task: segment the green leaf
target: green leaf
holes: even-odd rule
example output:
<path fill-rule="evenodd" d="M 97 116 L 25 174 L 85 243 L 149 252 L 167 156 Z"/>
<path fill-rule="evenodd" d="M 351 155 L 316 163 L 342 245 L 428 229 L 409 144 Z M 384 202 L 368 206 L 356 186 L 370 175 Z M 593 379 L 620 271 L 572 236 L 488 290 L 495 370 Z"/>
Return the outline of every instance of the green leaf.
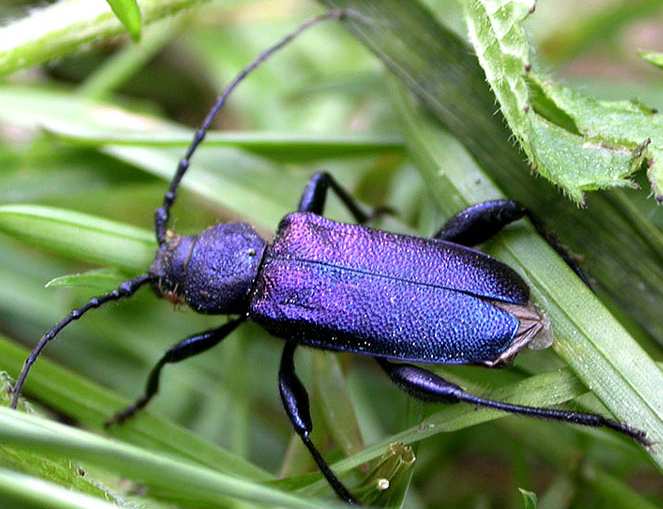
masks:
<path fill-rule="evenodd" d="M 476 161 L 483 171 L 498 183 L 505 195 L 520 202 L 549 225 L 571 251 L 583 257 L 583 268 L 589 271 L 601 298 L 620 314 L 620 319 L 648 342 L 646 331 L 661 345 L 663 341 L 663 323 L 660 319 L 660 304 L 663 300 L 663 234 L 648 218 L 654 211 L 639 210 L 634 204 L 635 198 L 645 202 L 644 193 L 624 190 L 586 194 L 587 208 L 580 209 L 531 176 L 522 153 L 511 140 L 513 136 L 500 112 L 496 110 L 495 98 L 486 82 L 485 73 L 474 58 L 472 48 L 450 30 L 435 20 L 435 16 L 415 0 L 405 3 L 392 0 L 367 2 L 360 0 L 322 0 L 323 4 L 331 8 L 349 8 L 358 11 L 363 19 L 346 19 L 345 25 L 362 43 L 379 57 L 387 68 L 402 81 L 421 102 L 430 114 L 462 144 L 468 153 L 454 145 L 454 151 L 462 153 L 461 161 Z M 573 121 L 552 104 L 545 116 L 573 132 Z M 466 203 L 453 198 L 437 205 L 447 217 L 459 211 Z M 458 164 L 458 159 L 451 158 L 449 164 Z M 541 109 L 542 100 L 536 103 Z"/>
<path fill-rule="evenodd" d="M 502 112 L 516 138 L 536 171 L 560 187 L 577 203 L 582 203 L 584 191 L 633 185 L 627 177 L 640 168 L 644 157 L 643 144 L 647 143 L 648 135 L 643 135 L 637 141 L 629 140 L 627 144 L 593 136 L 583 131 L 581 136 L 565 130 L 543 118 L 533 107 L 527 78 L 532 66 L 528 41 L 522 23 L 535 9 L 535 0 L 466 0 L 464 4 L 469 35 L 487 79 L 500 104 Z M 626 124 L 614 122 L 615 130 L 626 130 Z"/>
<path fill-rule="evenodd" d="M 364 479 L 361 484 L 353 489 L 353 493 L 364 505 L 372 507 L 399 507 L 404 493 L 407 488 L 414 470 L 416 459 L 412 447 L 396 442 L 391 444 L 388 450 L 382 456 Z"/>
<path fill-rule="evenodd" d="M 125 505 L 119 506 L 114 503 L 104 502 L 98 498 L 85 495 L 33 477 L 6 470 L 0 468 L 0 498 L 3 502 L 3 507 L 7 508 L 34 509 L 116 509 L 120 507 L 129 507 Z"/>
<path fill-rule="evenodd" d="M 543 79 L 533 75 L 531 78 L 534 85 L 540 88 L 545 97 L 572 119 L 578 130 L 587 142 L 601 145 L 634 149 L 634 170 L 638 169 L 645 157 L 649 161 L 648 177 L 657 201 L 663 201 L 663 117 L 655 110 L 633 101 L 601 101 L 585 95 L 566 87 L 560 86 L 550 80 Z"/>
<path fill-rule="evenodd" d="M 177 30 L 182 26 L 181 17 L 174 20 L 166 20 L 156 23 L 146 34 L 140 44 L 127 45 L 110 57 L 86 79 L 79 87 L 77 93 L 91 99 L 103 99 L 129 80 L 138 73 L 177 35 Z"/>
<path fill-rule="evenodd" d="M 314 392 L 318 398 L 324 419 L 335 443 L 341 448 L 347 456 L 358 452 L 364 447 L 362 437 L 343 373 L 337 356 L 324 352 L 317 352 L 313 353 Z M 332 386 L 335 390 L 327 390 Z"/>
<path fill-rule="evenodd" d="M 111 265 L 131 273 L 145 271 L 153 259 L 156 243 L 151 233 L 138 228 L 85 214 L 48 207 L 32 205 L 0 205 L 0 231 L 30 244 L 61 255 L 100 265 Z"/>
<path fill-rule="evenodd" d="M 380 457 L 388 451 L 394 442 L 400 442 L 409 445 L 441 433 L 451 433 L 510 415 L 494 410 L 461 404 L 452 406 L 440 405 L 442 409 L 425 418 L 418 424 L 386 438 L 368 447 L 361 452 L 338 462 L 333 465 L 334 470 L 342 473 L 369 461 Z M 587 393 L 587 390 L 568 368 L 533 376 L 489 391 L 480 391 L 482 396 L 491 399 L 525 405 L 544 407 L 554 406 L 571 400 Z M 308 479 L 303 479 L 302 493 L 316 493 L 325 486 L 324 481 L 312 482 Z M 467 386 L 467 382 L 445 370 L 435 370 L 455 383 Z"/>
<path fill-rule="evenodd" d="M 136 0 L 107 0 L 112 10 L 125 27 L 135 42 L 140 39 L 142 22 L 140 8 Z"/>
<path fill-rule="evenodd" d="M 31 451 L 20 451 L 1 445 L 0 450 L 0 465 L 9 467 L 25 474 L 34 475 L 53 482 L 61 486 L 100 498 L 119 502 L 101 483 L 90 478 L 81 467 L 66 459 L 44 457 Z M 0 370 L 0 406 L 9 406 L 12 385 L 13 381 L 6 372 Z M 33 408 L 21 398 L 18 408 L 27 413 L 34 414 Z"/>
<path fill-rule="evenodd" d="M 175 424 L 148 411 L 122 426 L 117 426 L 105 431 L 104 422 L 116 411 L 126 407 L 130 401 L 58 365 L 43 356 L 35 365 L 26 383 L 25 394 L 37 396 L 40 401 L 48 402 L 49 407 L 73 419 L 81 425 L 99 432 L 106 431 L 113 436 L 161 454 L 178 457 L 219 471 L 257 480 L 266 480 L 271 478 L 270 474 L 245 460 L 205 440 Z M 6 371 L 15 378 L 29 352 L 0 335 L 0 370 Z"/>
<path fill-rule="evenodd" d="M 646 61 L 659 68 L 663 69 L 663 53 L 659 52 L 647 51 L 641 51 L 640 56 Z"/>
<path fill-rule="evenodd" d="M 103 269 L 92 270 L 84 273 L 64 275 L 50 280 L 45 286 L 46 288 L 53 287 L 83 287 L 93 289 L 101 293 L 108 291 L 116 287 L 123 281 L 127 279 L 127 275 L 115 269 L 109 268 L 101 268 Z"/>
<path fill-rule="evenodd" d="M 91 465 L 110 470 L 144 485 L 149 488 L 151 495 L 163 500 L 178 501 L 188 501 L 192 506 L 216 508 L 225 506 L 224 498 L 231 497 L 256 503 L 296 509 L 339 507 L 339 504 L 317 502 L 309 498 L 305 499 L 245 478 L 224 474 L 161 454 L 157 454 L 140 448 L 97 436 L 47 420 L 5 408 L 0 408 L 0 442 L 18 449 L 28 449 L 40 453 L 73 458 Z"/>
<path fill-rule="evenodd" d="M 58 138 L 73 143 L 97 147 L 101 146 L 178 148 L 180 157 L 184 149 L 190 145 L 194 132 L 190 129 L 149 114 L 139 113 L 108 103 L 62 92 L 3 85 L 0 89 L 0 102 L 4 105 L 0 110 L 0 118 L 17 125 L 32 128 L 42 128 Z M 221 147 L 241 149 L 277 160 L 302 162 L 323 159 L 357 157 L 384 154 L 398 154 L 403 152 L 403 142 L 398 136 L 382 135 L 333 135 L 251 132 L 210 131 L 207 135 L 203 148 Z M 172 175 L 175 166 L 163 169 Z"/>
<path fill-rule="evenodd" d="M 519 488 L 519 491 L 523 499 L 524 509 L 537 509 L 537 497 L 535 493 Z"/>
<path fill-rule="evenodd" d="M 33 66 L 55 58 L 61 57 L 79 49 L 92 42 L 115 36 L 123 32 L 123 26 L 104 2 L 81 2 L 77 0 L 63 0 L 46 7 L 30 10 L 29 15 L 0 29 L 0 76 Z M 140 5 L 143 24 L 147 24 L 200 3 L 205 0 L 141 0 Z"/>
<path fill-rule="evenodd" d="M 610 507 L 628 509 L 655 509 L 661 505 L 652 502 L 643 496 L 635 489 L 618 477 L 609 474 L 598 468 L 588 465 L 583 465 L 581 472 L 583 480 L 589 484 L 602 498 Z"/>

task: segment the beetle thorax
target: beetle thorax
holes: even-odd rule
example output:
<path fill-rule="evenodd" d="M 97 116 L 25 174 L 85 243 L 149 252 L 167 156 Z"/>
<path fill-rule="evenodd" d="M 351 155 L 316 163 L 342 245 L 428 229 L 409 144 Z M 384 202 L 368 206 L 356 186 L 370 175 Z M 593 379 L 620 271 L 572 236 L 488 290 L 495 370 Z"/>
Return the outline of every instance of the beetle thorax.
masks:
<path fill-rule="evenodd" d="M 218 224 L 195 236 L 181 236 L 170 233 L 165 243 L 158 250 L 150 271 L 154 278 L 154 288 L 159 295 L 177 303 L 185 303 L 197 312 L 209 314 L 240 314 L 246 311 L 248 297 L 259 267 L 266 244 L 249 225 L 241 223 Z"/>

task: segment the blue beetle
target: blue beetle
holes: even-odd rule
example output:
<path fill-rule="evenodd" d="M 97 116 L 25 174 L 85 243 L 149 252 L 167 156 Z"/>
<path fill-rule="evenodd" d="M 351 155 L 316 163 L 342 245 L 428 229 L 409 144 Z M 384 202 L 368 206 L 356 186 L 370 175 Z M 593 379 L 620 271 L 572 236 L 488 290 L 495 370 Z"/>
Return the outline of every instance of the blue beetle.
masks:
<path fill-rule="evenodd" d="M 255 321 L 272 334 L 286 340 L 279 371 L 279 388 L 282 402 L 292 424 L 336 494 L 349 505 L 358 502 L 335 475 L 310 439 L 312 424 L 307 393 L 295 371 L 294 352 L 299 345 L 328 350 L 355 353 L 373 357 L 394 383 L 418 399 L 448 403 L 464 402 L 518 414 L 614 429 L 647 445 L 644 432 L 595 414 L 517 405 L 481 398 L 421 367 L 410 364 L 476 364 L 493 367 L 506 363 L 526 346 L 545 347 L 551 342 L 545 317 L 531 304 L 528 286 L 512 268 L 473 248 L 499 232 L 503 227 L 529 214 L 522 206 L 511 200 L 488 201 L 465 209 L 452 218 L 431 239 L 395 234 L 362 226 L 380 210 L 368 215 L 327 172 L 315 173 L 304 191 L 297 210 L 282 219 L 272 243 L 267 243 L 247 223 L 217 224 L 195 236 L 180 236 L 167 228 L 178 185 L 189 167 L 190 160 L 230 93 L 252 70 L 302 32 L 321 21 L 349 16 L 349 11 L 332 11 L 308 21 L 257 57 L 227 87 L 212 108 L 184 156 L 155 215 L 155 229 L 159 247 L 149 271 L 72 311 L 42 337 L 27 359 L 15 385 L 12 403 L 14 409 L 30 368 L 46 345 L 68 324 L 105 303 L 130 296 L 149 283 L 159 296 L 185 303 L 198 313 L 239 315 L 222 326 L 187 337 L 170 348 L 151 370 L 143 397 L 108 420 L 109 425 L 125 421 L 147 405 L 158 391 L 160 372 L 166 364 L 178 362 L 213 348 L 245 320 Z M 359 224 L 344 224 L 322 217 L 328 191 L 333 190 Z M 551 244 L 581 277 L 582 272 L 560 245 L 546 235 Z"/>

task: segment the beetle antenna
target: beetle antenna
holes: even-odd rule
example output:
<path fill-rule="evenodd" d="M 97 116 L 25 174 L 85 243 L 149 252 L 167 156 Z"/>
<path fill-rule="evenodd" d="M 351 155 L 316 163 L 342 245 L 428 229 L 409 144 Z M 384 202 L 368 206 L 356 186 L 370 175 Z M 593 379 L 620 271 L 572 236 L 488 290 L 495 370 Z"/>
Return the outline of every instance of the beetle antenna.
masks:
<path fill-rule="evenodd" d="M 106 294 L 92 298 L 84 305 L 71 311 L 69 314 L 43 335 L 38 343 L 33 349 L 26 360 L 14 387 L 12 396 L 11 407 L 15 409 L 23 386 L 31 368 L 47 344 L 51 341 L 68 325 L 73 321 L 77 320 L 91 309 L 97 308 L 109 302 L 132 296 L 139 288 L 153 278 L 148 274 L 143 274 L 120 284 L 117 288 Z"/>
<path fill-rule="evenodd" d="M 194 135 L 193 139 L 184 156 L 178 163 L 177 169 L 163 198 L 162 206 L 155 211 L 155 232 L 159 246 L 165 242 L 170 210 L 176 198 L 176 192 L 180 182 L 189 167 L 192 156 L 205 137 L 207 132 L 215 118 L 225 104 L 228 97 L 239 84 L 252 72 L 276 52 L 288 44 L 306 30 L 322 22 L 329 20 L 339 20 L 349 15 L 350 11 L 343 9 L 335 9 L 309 19 L 270 47 L 259 54 L 256 58 L 237 74 L 235 78 L 227 85 L 208 113 L 201 126 Z"/>

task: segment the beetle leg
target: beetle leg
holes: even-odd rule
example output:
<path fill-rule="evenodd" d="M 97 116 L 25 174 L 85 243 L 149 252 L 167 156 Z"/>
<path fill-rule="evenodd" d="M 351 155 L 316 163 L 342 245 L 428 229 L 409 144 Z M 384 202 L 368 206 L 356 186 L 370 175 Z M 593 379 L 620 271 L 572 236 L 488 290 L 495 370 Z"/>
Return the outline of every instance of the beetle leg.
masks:
<path fill-rule="evenodd" d="M 446 403 L 466 402 L 474 405 L 532 417 L 567 422 L 585 426 L 610 428 L 626 435 L 646 446 L 650 445 L 644 432 L 600 415 L 548 408 L 525 406 L 487 399 L 471 394 L 460 387 L 427 370 L 408 364 L 395 364 L 383 359 L 376 359 L 380 365 L 394 383 L 416 398 L 428 401 L 434 401 Z"/>
<path fill-rule="evenodd" d="M 295 372 L 294 355 L 297 343 L 293 341 L 287 341 L 284 349 L 279 370 L 279 390 L 284 407 L 296 432 L 300 437 L 314 459 L 320 470 L 339 498 L 349 504 L 358 505 L 357 501 L 338 479 L 310 439 L 310 434 L 312 430 L 312 420 L 310 415 L 308 395 L 305 388 Z"/>
<path fill-rule="evenodd" d="M 558 238 L 548 230 L 542 222 L 528 210 L 516 201 L 501 199 L 479 203 L 462 210 L 450 219 L 445 224 L 433 237 L 435 239 L 448 241 L 467 246 L 475 246 L 488 240 L 498 233 L 507 225 L 526 216 L 528 217 L 537 231 L 564 260 L 567 264 L 582 280 L 591 289 L 588 277 L 582 270 L 572 255 L 561 244 Z"/>
<path fill-rule="evenodd" d="M 201 353 L 205 352 L 215 346 L 235 330 L 235 328 L 246 319 L 242 317 L 228 322 L 220 327 L 190 336 L 172 346 L 162 357 L 153 368 L 149 375 L 144 394 L 133 403 L 125 409 L 117 413 L 105 423 L 106 427 L 116 424 L 120 424 L 132 417 L 146 406 L 157 393 L 159 388 L 160 373 L 165 365 L 169 363 L 176 363 Z"/>
<path fill-rule="evenodd" d="M 444 226 L 432 237 L 435 239 L 448 241 L 467 246 L 472 246 L 480 244 L 488 240 L 501 231 L 504 227 L 526 215 L 526 209 L 515 201 L 502 199 L 479 203 L 462 210 L 447 221 Z"/>
<path fill-rule="evenodd" d="M 303 212 L 312 212 L 319 215 L 323 215 L 327 195 L 329 190 L 333 190 L 338 197 L 359 224 L 363 224 L 383 214 L 392 212 L 391 209 L 384 207 L 379 207 L 375 209 L 370 213 L 364 212 L 353 197 L 327 172 L 321 171 L 314 174 L 308 182 L 300 199 L 298 207 L 298 211 Z"/>

